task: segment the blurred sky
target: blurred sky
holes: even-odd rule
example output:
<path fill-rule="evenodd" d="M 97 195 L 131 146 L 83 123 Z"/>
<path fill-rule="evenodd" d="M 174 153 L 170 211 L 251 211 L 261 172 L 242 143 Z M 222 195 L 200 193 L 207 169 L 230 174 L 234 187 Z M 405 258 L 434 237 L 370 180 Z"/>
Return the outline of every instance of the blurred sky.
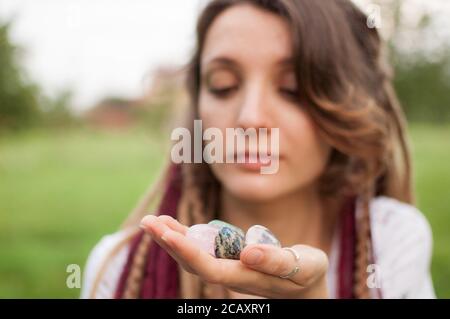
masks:
<path fill-rule="evenodd" d="M 39 83 L 50 96 L 59 90 L 68 87 L 74 91 L 74 106 L 79 110 L 85 109 L 106 95 L 133 97 L 139 96 L 149 84 L 149 75 L 153 69 L 160 65 L 167 64 L 181 65 L 186 62 L 194 43 L 195 18 L 208 0 L 25 0 L 0 0 L 0 19 L 13 19 L 12 40 L 26 50 L 23 62 L 32 78 Z M 444 3 L 449 13 L 450 0 L 404 0 L 415 4 L 412 8 L 420 11 L 423 5 L 435 11 L 441 10 Z M 363 6 L 371 2 L 366 0 L 354 0 Z"/>

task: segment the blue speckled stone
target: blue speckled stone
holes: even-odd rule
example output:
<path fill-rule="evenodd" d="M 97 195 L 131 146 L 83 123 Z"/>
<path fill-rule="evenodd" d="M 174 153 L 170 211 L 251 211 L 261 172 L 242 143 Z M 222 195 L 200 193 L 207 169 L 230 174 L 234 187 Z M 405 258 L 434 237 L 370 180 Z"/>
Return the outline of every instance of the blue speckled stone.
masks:
<path fill-rule="evenodd" d="M 239 259 L 241 251 L 244 245 L 244 236 L 238 231 L 226 226 L 225 226 L 220 229 L 218 234 L 215 239 L 215 254 L 217 258 L 234 259 Z"/>
<path fill-rule="evenodd" d="M 227 227 L 239 233 L 243 237 L 245 237 L 245 234 L 241 228 L 240 230 L 240 228 L 230 224 L 223 221 L 219 220 L 216 219 L 209 222 L 208 225 L 210 225 L 218 228 L 219 229 L 224 228 L 222 227 Z"/>

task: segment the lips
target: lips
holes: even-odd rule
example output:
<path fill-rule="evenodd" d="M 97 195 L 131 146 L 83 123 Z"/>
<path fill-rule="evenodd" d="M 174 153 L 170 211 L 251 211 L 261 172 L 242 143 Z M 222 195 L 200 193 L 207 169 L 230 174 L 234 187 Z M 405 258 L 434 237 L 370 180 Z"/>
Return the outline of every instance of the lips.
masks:
<path fill-rule="evenodd" d="M 238 160 L 243 158 L 245 162 L 245 163 L 254 164 L 268 164 L 270 160 L 266 161 L 261 161 L 262 159 L 259 153 L 255 152 L 244 151 L 246 152 L 236 153 L 235 152 L 234 160 L 237 164 L 238 163 L 240 162 Z M 271 156 L 270 152 L 269 154 L 264 154 L 263 158 L 264 157 L 269 157 Z"/>

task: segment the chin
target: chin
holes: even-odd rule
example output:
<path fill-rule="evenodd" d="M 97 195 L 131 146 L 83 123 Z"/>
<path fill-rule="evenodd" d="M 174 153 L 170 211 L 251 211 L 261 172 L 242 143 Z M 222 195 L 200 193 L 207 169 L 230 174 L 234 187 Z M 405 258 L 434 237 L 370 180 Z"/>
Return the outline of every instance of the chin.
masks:
<path fill-rule="evenodd" d="M 281 176 L 277 174 L 271 175 L 265 175 L 255 172 L 236 171 L 234 169 L 233 172 L 224 172 L 224 176 L 222 176 L 221 181 L 222 185 L 233 195 L 243 200 L 261 202 L 273 200 L 283 194 L 283 182 Z"/>

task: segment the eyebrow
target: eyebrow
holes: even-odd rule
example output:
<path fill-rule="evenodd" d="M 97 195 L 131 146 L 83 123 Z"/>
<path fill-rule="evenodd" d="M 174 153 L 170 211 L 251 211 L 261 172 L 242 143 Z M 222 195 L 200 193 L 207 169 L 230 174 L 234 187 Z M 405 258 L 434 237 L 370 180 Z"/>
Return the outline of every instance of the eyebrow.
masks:
<path fill-rule="evenodd" d="M 233 68 L 237 68 L 239 67 L 239 63 L 237 63 L 234 59 L 224 56 L 219 56 L 217 57 L 212 59 L 206 62 L 205 65 L 216 64 L 222 65 Z M 290 66 L 294 65 L 294 61 L 293 57 L 285 57 L 276 62 L 277 65 L 286 66 Z"/>
<path fill-rule="evenodd" d="M 219 65 L 228 67 L 233 69 L 237 69 L 239 68 L 239 64 L 232 59 L 227 57 L 220 56 L 210 60 L 205 63 L 205 66 L 214 65 Z"/>

